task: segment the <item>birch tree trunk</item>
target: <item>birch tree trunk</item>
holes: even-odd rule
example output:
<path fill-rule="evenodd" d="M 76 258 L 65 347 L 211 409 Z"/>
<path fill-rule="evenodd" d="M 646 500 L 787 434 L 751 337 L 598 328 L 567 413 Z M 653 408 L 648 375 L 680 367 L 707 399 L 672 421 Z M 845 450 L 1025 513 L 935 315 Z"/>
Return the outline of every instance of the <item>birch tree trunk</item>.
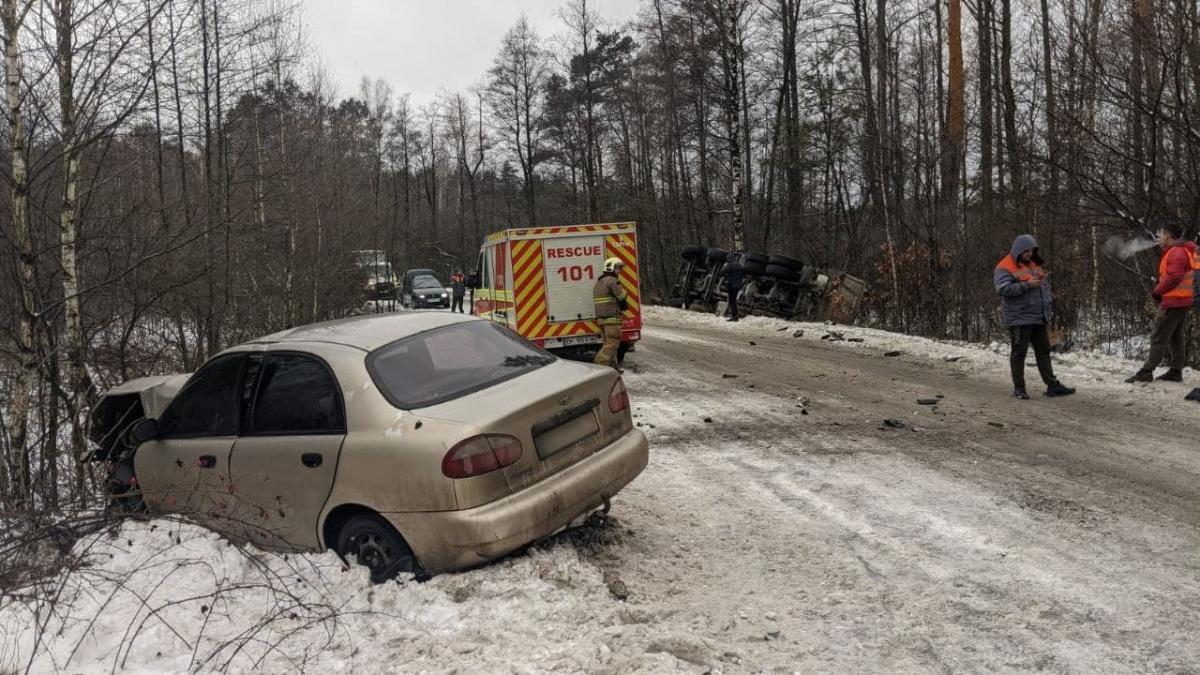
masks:
<path fill-rule="evenodd" d="M 71 451 L 76 470 L 76 494 L 81 497 L 85 492 L 84 477 L 86 469 L 85 456 L 87 449 L 83 430 L 85 426 L 81 413 L 87 406 L 92 386 L 86 365 L 86 345 L 82 324 L 82 302 L 80 293 L 78 255 L 78 193 L 81 153 L 77 123 L 78 115 L 74 91 L 75 25 L 74 0 L 58 0 L 54 9 L 54 21 L 57 40 L 57 62 L 61 132 L 63 185 L 59 225 L 60 253 L 69 375 L 69 398 L 67 402 L 71 431 Z"/>
<path fill-rule="evenodd" d="M 12 495 L 15 507 L 28 506 L 31 498 L 31 474 L 28 429 L 32 389 L 37 385 L 38 367 L 35 340 L 34 253 L 28 218 L 28 174 L 26 162 L 26 139 L 20 98 L 22 73 L 19 55 L 19 42 L 21 29 L 31 4 L 17 0 L 3 0 L 2 13 L 5 47 L 5 101 L 9 123 L 10 153 L 12 181 L 11 196 L 14 237 L 18 258 L 18 279 L 21 301 L 17 339 L 19 368 L 12 395 L 10 418 L 12 427 L 6 460 L 8 484 L 6 494 Z"/>

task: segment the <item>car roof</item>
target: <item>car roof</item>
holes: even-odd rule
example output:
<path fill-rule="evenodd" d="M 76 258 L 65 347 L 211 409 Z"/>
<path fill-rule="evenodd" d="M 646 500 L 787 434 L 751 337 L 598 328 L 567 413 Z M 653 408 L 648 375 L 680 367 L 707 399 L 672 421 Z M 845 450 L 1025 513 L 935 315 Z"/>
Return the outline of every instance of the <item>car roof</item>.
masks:
<path fill-rule="evenodd" d="M 476 318 L 453 313 L 430 311 L 363 315 L 301 326 L 262 337 L 244 344 L 272 344 L 298 342 L 320 342 L 340 344 L 371 351 L 401 338 L 452 324 L 480 320 Z"/>

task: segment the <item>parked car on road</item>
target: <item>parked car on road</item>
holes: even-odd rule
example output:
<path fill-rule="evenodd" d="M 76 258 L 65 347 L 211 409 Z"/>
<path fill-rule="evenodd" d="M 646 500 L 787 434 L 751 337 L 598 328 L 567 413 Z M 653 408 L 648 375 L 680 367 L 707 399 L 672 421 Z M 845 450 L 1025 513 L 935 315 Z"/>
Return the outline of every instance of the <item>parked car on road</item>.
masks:
<path fill-rule="evenodd" d="M 446 285 L 442 283 L 432 271 L 427 269 L 419 269 L 406 271 L 400 292 L 400 300 L 402 305 L 408 308 L 418 309 L 425 308 L 450 308 L 450 295 Z"/>
<path fill-rule="evenodd" d="M 133 381 L 105 395 L 94 408 L 90 434 L 97 447 L 94 459 L 107 462 L 118 499 L 156 513 L 182 514 L 232 538 L 274 550 L 319 551 L 328 549 L 368 567 L 373 581 L 384 581 L 400 571 L 430 573 L 467 568 L 508 553 L 555 532 L 603 507 L 646 467 L 647 438 L 633 426 L 626 387 L 614 370 L 559 359 L 492 322 L 446 312 L 362 316 L 287 330 L 231 348 L 214 357 L 190 377 L 168 376 Z"/>

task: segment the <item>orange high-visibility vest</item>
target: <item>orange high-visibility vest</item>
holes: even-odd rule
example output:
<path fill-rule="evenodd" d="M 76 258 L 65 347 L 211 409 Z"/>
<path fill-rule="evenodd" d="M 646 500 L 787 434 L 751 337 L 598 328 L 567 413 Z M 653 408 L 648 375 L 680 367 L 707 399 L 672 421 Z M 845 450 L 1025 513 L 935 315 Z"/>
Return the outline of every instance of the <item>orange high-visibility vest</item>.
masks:
<path fill-rule="evenodd" d="M 1195 280 L 1197 271 L 1200 267 L 1200 256 L 1184 247 L 1184 251 L 1189 257 L 1189 268 L 1177 286 L 1163 295 L 1164 300 L 1176 300 L 1194 302 L 1195 296 Z M 1167 261 L 1172 249 L 1168 249 L 1163 255 L 1160 261 L 1159 272 L 1159 278 L 1162 279 L 1167 273 Z"/>
<path fill-rule="evenodd" d="M 1027 265 L 1018 265 L 1011 254 L 1002 259 L 997 265 L 997 268 L 1003 269 L 1011 274 L 1020 282 L 1027 283 L 1036 279 L 1040 280 L 1046 276 L 1041 267 L 1031 260 Z"/>

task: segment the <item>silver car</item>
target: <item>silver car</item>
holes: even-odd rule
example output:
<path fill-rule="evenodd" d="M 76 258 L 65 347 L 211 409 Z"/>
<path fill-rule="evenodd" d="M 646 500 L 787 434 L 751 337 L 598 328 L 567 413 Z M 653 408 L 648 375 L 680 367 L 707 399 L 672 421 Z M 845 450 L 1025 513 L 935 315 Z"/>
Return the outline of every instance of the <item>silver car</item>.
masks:
<path fill-rule="evenodd" d="M 439 312 L 358 317 L 288 330 L 234 347 L 212 358 L 193 375 L 138 379 L 109 392 L 94 410 L 91 436 L 98 446 L 96 458 L 108 462 L 121 499 L 153 512 L 184 514 L 228 536 L 269 549 L 303 551 L 333 550 L 368 567 L 375 582 L 403 571 L 429 573 L 466 568 L 506 554 L 549 535 L 600 508 L 643 470 L 649 460 L 647 439 L 632 423 L 629 399 L 620 376 L 611 369 L 557 359 L 504 328 L 485 321 Z"/>

